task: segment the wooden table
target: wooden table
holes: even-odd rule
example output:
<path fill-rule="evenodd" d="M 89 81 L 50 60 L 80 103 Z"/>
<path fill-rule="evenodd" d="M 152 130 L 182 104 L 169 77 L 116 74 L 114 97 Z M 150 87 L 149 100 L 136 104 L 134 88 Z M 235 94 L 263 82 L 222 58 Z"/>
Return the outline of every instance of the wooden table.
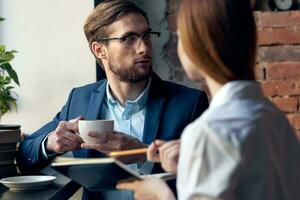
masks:
<path fill-rule="evenodd" d="M 22 191 L 11 191 L 6 187 L 2 184 L 0 184 L 0 199 L 3 200 L 65 200 L 69 199 L 81 186 L 75 182 L 59 173 L 49 167 L 47 167 L 41 171 L 41 174 L 49 175 L 57 177 L 53 184 L 49 185 L 49 187 L 45 189 L 40 190 Z"/>

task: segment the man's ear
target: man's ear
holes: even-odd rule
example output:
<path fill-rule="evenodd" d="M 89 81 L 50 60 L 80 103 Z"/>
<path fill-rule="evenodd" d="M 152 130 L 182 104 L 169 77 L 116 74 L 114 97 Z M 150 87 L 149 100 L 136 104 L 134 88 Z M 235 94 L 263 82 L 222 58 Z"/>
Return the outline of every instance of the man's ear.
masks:
<path fill-rule="evenodd" d="M 91 48 L 95 56 L 102 60 L 105 59 L 107 59 L 107 49 L 105 45 L 97 42 L 94 42 L 91 44 Z"/>

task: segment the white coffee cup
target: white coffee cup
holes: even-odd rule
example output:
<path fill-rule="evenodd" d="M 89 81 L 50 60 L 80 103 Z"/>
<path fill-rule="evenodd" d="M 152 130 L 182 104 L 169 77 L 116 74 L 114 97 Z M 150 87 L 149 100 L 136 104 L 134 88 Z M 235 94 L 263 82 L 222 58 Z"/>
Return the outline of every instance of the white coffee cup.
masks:
<path fill-rule="evenodd" d="M 80 135 L 84 142 L 87 143 L 94 144 L 102 141 L 103 140 L 99 141 L 99 139 L 94 137 L 89 136 L 88 133 L 91 131 L 96 132 L 101 134 L 101 132 L 113 132 L 114 124 L 114 120 L 79 120 L 78 124 L 79 132 Z"/>

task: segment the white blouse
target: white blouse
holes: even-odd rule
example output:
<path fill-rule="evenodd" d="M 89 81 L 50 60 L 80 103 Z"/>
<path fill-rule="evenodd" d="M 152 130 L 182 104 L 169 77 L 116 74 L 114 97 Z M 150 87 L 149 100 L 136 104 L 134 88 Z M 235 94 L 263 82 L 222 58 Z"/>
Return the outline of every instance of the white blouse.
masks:
<path fill-rule="evenodd" d="M 234 199 L 249 200 L 300 200 L 300 144 L 295 135 L 292 128 L 283 113 L 264 97 L 259 83 L 252 81 L 233 81 L 224 85 L 213 98 L 209 108 L 203 115 L 185 128 L 181 140 L 181 145 L 178 169 L 177 188 L 179 200 L 194 199 L 200 199 L 204 197 L 210 197 L 213 199 L 236 200 Z"/>

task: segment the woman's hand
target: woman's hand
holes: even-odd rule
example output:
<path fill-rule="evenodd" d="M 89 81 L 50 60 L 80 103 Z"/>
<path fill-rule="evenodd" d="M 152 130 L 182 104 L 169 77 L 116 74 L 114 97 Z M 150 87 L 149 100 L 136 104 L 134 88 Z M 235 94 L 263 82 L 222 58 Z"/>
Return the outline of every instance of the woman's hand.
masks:
<path fill-rule="evenodd" d="M 139 181 L 138 181 L 123 183 L 118 184 L 116 187 L 118 190 L 132 190 L 134 193 L 134 198 L 137 200 L 175 200 L 175 198 L 171 190 L 166 183 L 162 180 L 158 178 L 150 178 Z"/>
<path fill-rule="evenodd" d="M 160 140 L 155 140 L 149 147 L 147 153 L 147 159 L 154 162 L 161 162 L 162 168 L 166 171 L 175 174 L 177 173 L 177 168 L 179 156 L 180 146 L 180 140 L 173 140 L 168 142 Z"/>

